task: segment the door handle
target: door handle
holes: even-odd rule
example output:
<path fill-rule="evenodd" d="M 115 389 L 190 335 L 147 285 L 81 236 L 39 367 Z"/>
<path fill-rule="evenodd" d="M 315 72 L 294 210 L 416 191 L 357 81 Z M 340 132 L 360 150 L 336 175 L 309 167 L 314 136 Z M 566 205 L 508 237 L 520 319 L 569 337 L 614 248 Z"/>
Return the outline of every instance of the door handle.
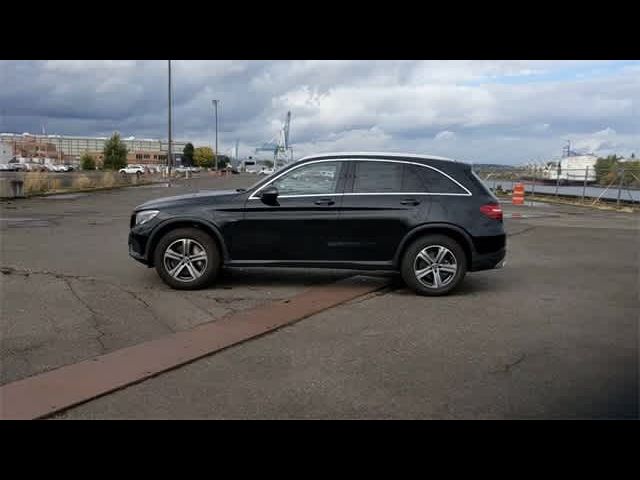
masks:
<path fill-rule="evenodd" d="M 403 205 L 408 205 L 417 206 L 421 202 L 414 199 L 406 199 L 400 202 Z"/>
<path fill-rule="evenodd" d="M 329 206 L 334 205 L 335 202 L 331 199 L 320 199 L 313 202 L 317 205 L 327 205 Z"/>

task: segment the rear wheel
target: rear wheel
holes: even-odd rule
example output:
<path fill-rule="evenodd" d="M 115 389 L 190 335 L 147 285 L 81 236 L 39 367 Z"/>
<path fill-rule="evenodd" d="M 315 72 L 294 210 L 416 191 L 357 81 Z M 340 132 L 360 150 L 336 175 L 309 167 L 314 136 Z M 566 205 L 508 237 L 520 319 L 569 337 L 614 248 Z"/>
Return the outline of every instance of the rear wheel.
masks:
<path fill-rule="evenodd" d="M 215 280 L 220 270 L 220 255 L 216 244 L 213 238 L 205 232 L 195 228 L 181 228 L 168 232 L 157 244 L 154 254 L 154 264 L 159 275 L 166 284 L 175 289 L 188 290 L 203 288 Z"/>
<path fill-rule="evenodd" d="M 431 296 L 445 295 L 456 288 L 462 282 L 467 270 L 467 262 L 465 252 L 458 242 L 445 235 L 434 234 L 418 238 L 406 250 L 403 257 L 401 267 L 401 272 L 404 282 L 417 293 L 422 295 Z"/>

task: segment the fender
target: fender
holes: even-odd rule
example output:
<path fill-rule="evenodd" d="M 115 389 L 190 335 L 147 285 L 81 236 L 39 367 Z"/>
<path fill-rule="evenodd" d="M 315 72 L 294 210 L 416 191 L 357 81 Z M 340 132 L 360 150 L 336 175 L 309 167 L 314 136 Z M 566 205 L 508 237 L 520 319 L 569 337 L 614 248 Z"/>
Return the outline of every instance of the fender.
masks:
<path fill-rule="evenodd" d="M 423 233 L 427 233 L 431 230 L 447 230 L 456 232 L 466 241 L 466 245 L 462 245 L 469 255 L 468 262 L 470 266 L 472 258 L 475 254 L 475 250 L 471 236 L 462 228 L 453 224 L 441 222 L 433 223 L 422 224 L 409 231 L 403 238 L 399 245 L 393 258 L 393 264 L 397 266 L 400 265 L 401 260 L 401 256 L 404 250 L 413 239 Z"/>
<path fill-rule="evenodd" d="M 175 224 L 186 225 L 195 225 L 199 226 L 209 233 L 212 233 L 216 238 L 221 248 L 221 251 L 223 263 L 227 263 L 230 259 L 229 253 L 223 237 L 217 225 L 200 217 L 182 217 L 174 219 L 170 218 L 157 225 L 153 230 L 150 236 L 145 249 L 145 256 L 148 262 L 151 264 L 153 260 L 150 256 L 151 253 L 150 248 L 156 244 L 159 239 L 161 233 L 167 230 L 170 226 Z"/>

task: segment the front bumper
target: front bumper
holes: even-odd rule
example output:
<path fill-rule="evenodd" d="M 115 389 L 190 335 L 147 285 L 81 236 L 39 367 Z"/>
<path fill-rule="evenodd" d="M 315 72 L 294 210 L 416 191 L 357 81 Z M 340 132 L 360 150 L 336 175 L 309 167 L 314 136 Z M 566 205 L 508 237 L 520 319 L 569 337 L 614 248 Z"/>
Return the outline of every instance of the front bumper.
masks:
<path fill-rule="evenodd" d="M 473 257 L 472 265 L 470 271 L 474 272 L 479 271 L 493 269 L 499 269 L 504 267 L 506 263 L 506 247 L 495 252 L 480 254 L 476 253 Z"/>
<path fill-rule="evenodd" d="M 147 237 L 142 236 L 130 231 L 128 239 L 128 247 L 129 255 L 136 260 L 148 266 L 149 264 L 146 254 L 146 249 Z"/>

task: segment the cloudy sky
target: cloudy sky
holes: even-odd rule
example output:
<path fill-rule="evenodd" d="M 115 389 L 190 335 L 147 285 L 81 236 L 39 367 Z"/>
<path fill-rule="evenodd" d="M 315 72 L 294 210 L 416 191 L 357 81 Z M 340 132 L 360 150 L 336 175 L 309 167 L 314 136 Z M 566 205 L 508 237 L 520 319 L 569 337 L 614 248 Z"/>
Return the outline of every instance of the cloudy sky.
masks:
<path fill-rule="evenodd" d="M 288 109 L 292 112 L 291 136 L 295 157 L 312 153 L 341 150 L 396 151 L 442 155 L 470 162 L 514 164 L 559 156 L 567 138 L 577 149 L 597 153 L 640 154 L 640 61 L 213 61 L 173 60 L 174 89 L 174 138 L 191 141 L 198 145 L 212 145 L 214 138 L 213 98 L 219 98 L 219 151 L 229 151 L 239 139 L 241 156 L 253 154 L 255 147 L 276 137 Z M 44 124 L 47 133 L 103 136 L 117 130 L 125 137 L 167 138 L 167 61 L 63 61 L 0 61 L 0 132 L 41 132 Z"/>

